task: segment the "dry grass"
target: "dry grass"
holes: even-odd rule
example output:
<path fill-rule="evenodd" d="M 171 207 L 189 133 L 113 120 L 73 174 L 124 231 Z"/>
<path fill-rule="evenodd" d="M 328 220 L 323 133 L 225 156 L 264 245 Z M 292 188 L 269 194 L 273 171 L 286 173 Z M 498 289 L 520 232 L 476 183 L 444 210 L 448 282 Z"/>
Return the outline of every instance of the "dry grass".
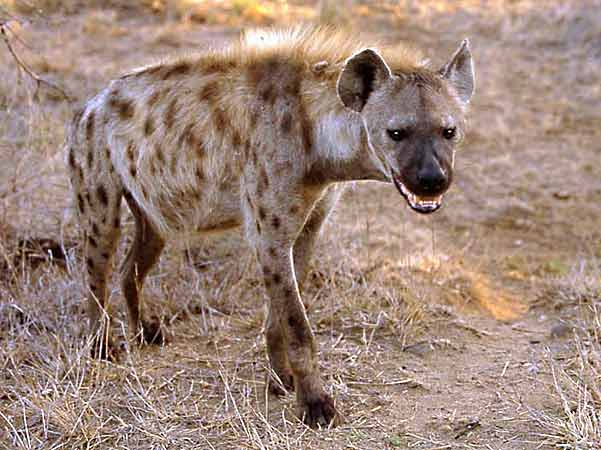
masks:
<path fill-rule="evenodd" d="M 164 321 L 172 340 L 163 348 L 126 349 L 124 359 L 114 364 L 91 361 L 85 343 L 84 294 L 76 238 L 61 150 L 63 127 L 73 106 L 43 89 L 34 97 L 34 86 L 16 71 L 8 55 L 0 51 L 0 375 L 0 448 L 388 449 L 393 448 L 452 449 L 599 448 L 599 280 L 601 193 L 598 159 L 601 56 L 597 48 L 601 6 L 598 0 L 576 2 L 492 1 L 425 2 L 349 2 L 349 11 L 339 16 L 323 1 L 321 21 L 348 21 L 351 27 L 376 30 L 388 39 L 414 41 L 440 63 L 462 37 L 471 36 L 478 70 L 478 89 L 466 145 L 459 155 L 457 180 L 444 210 L 429 219 L 410 215 L 391 187 L 361 184 L 349 192 L 325 229 L 305 296 L 320 346 L 323 373 L 347 421 L 340 429 L 312 432 L 295 419 L 293 395 L 280 400 L 265 395 L 266 364 L 261 333 L 265 297 L 252 257 L 235 236 L 193 249 L 191 259 L 174 247 L 166 253 L 144 288 L 149 310 Z M 86 98 L 122 70 L 145 63 L 175 49 L 199 48 L 235 35 L 235 26 L 318 17 L 319 2 L 224 2 L 208 16 L 200 10 L 214 3 L 144 3 L 134 12 L 114 1 L 108 9 L 93 3 L 70 16 L 54 16 L 47 22 L 25 23 L 18 33 L 32 47 L 17 46 L 29 64 L 50 79 L 63 82 L 79 101 Z M 68 256 L 63 265 L 24 258 L 17 243 L 45 237 L 64 244 Z M 115 281 L 111 301 L 116 317 L 115 332 L 124 337 L 125 307 Z M 549 339 L 549 330 L 555 322 L 572 324 L 570 338 Z M 591 255 L 586 270 L 569 271 L 583 254 Z"/>
<path fill-rule="evenodd" d="M 551 393 L 557 402 L 557 409 L 550 411 L 531 410 L 531 417 L 539 423 L 541 430 L 540 435 L 549 445 L 568 450 L 593 450 L 601 447 L 601 273 L 599 260 L 583 261 L 579 267 L 559 280 L 555 306 L 574 309 L 574 318 L 557 330 L 570 335 L 569 345 L 560 352 L 548 351 L 547 359 L 552 375 Z"/>

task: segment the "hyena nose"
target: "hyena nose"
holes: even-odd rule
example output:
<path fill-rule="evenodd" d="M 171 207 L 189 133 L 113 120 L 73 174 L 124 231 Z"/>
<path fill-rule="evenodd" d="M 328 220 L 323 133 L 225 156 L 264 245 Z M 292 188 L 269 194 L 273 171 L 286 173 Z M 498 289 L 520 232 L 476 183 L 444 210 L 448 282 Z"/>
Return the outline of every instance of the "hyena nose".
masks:
<path fill-rule="evenodd" d="M 444 189 L 447 179 L 446 175 L 442 169 L 437 167 L 438 168 L 424 168 L 420 170 L 417 174 L 417 179 L 421 189 L 426 192 L 431 193 L 437 193 Z"/>

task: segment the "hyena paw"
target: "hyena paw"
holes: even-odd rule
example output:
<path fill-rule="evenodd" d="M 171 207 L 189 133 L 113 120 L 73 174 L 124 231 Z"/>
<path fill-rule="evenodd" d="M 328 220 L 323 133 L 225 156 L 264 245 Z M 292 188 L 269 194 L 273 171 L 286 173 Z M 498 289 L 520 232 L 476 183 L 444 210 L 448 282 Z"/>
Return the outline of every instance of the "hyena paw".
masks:
<path fill-rule="evenodd" d="M 294 382 L 292 373 L 290 369 L 284 369 L 286 370 L 275 371 L 277 377 L 272 374 L 274 373 L 268 373 L 268 378 L 269 392 L 277 396 L 282 396 L 289 392 L 294 392 Z"/>
<path fill-rule="evenodd" d="M 161 327 L 159 320 L 153 320 L 151 321 L 145 321 L 142 323 L 141 338 L 142 344 L 150 344 L 161 345 L 166 343 L 166 339 Z"/>
<path fill-rule="evenodd" d="M 336 409 L 332 397 L 323 391 L 318 393 L 311 393 L 298 402 L 298 414 L 305 424 L 312 428 L 334 426 L 341 424 L 341 418 Z"/>

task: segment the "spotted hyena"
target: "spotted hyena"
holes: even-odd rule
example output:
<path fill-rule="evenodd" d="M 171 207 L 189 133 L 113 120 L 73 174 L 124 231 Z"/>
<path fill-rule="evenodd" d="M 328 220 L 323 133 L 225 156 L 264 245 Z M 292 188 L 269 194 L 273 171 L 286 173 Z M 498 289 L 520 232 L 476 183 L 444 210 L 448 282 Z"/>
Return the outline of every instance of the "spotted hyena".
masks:
<path fill-rule="evenodd" d="M 162 342 L 160 328 L 143 317 L 139 294 L 146 275 L 157 261 L 167 241 L 240 226 L 257 257 L 270 300 L 266 329 L 267 350 L 273 371 L 286 388 L 296 390 L 299 413 L 310 426 L 329 423 L 338 417 L 332 399 L 326 392 L 318 368 L 316 344 L 299 293 L 318 232 L 340 194 L 341 183 L 356 180 L 376 180 L 394 184 L 413 210 L 424 214 L 437 210 L 452 178 L 455 149 L 464 132 L 464 115 L 475 85 L 469 44 L 465 40 L 446 65 L 437 71 L 430 68 L 418 53 L 399 47 L 377 49 L 364 47 L 354 38 L 341 32 L 299 28 L 289 31 L 251 31 L 229 47 L 148 66 L 122 76 L 92 98 L 74 120 L 68 138 L 68 166 L 83 235 L 89 286 L 89 315 L 92 333 L 104 344 L 97 347 L 103 357 L 110 353 L 106 308 L 108 276 L 120 233 L 122 197 L 135 217 L 135 236 L 123 266 L 122 286 L 128 309 L 131 334 L 145 342 Z"/>

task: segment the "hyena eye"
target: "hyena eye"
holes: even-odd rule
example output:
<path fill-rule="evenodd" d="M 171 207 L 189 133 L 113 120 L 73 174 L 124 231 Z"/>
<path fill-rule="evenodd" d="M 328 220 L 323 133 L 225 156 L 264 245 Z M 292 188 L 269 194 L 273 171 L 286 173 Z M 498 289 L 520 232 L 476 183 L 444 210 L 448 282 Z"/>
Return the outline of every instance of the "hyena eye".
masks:
<path fill-rule="evenodd" d="M 390 138 L 395 141 L 401 141 L 408 137 L 409 133 L 409 131 L 405 129 L 396 129 L 390 130 L 390 128 L 387 132 Z"/>
<path fill-rule="evenodd" d="M 453 139 L 456 135 L 456 128 L 454 127 L 450 127 L 448 128 L 444 128 L 443 131 L 443 136 L 444 138 L 449 140 Z"/>

